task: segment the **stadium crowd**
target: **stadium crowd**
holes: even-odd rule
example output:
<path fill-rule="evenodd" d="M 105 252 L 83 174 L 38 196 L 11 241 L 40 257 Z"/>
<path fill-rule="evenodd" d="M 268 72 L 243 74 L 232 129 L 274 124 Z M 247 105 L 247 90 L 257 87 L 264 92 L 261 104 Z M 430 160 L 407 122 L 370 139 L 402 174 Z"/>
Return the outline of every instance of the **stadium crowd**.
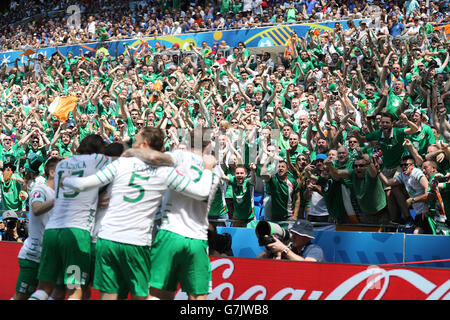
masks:
<path fill-rule="evenodd" d="M 118 1 L 83 1 L 82 29 L 66 29 L 65 20 L 3 26 L 2 49 L 14 49 L 16 42 L 33 46 L 54 46 L 71 40 L 56 40 L 66 32 L 80 33 L 72 42 L 148 35 L 156 23 L 165 22 L 172 6 L 181 13 L 179 19 L 167 20 L 169 24 L 179 21 L 188 26 L 196 16 L 201 21 L 235 18 L 228 27 L 239 27 L 240 11 L 250 20 L 267 13 L 271 23 L 293 23 L 291 10 L 296 10 L 295 20 L 359 17 L 364 8 L 380 7 L 381 18 L 355 24 L 350 18 L 346 31 L 339 22 L 332 31 L 318 34 L 312 28 L 304 38 L 293 35 L 284 52 L 253 54 L 241 42 L 237 48 L 229 48 L 225 42 L 215 49 L 207 44 L 182 52 L 176 44 L 170 49 L 159 44 L 135 54 L 127 51 L 116 56 L 99 52 L 93 58 L 70 52 L 66 56 L 58 52 L 47 59 L 41 55 L 22 66 L 3 64 L 0 73 L 1 162 L 2 166 L 1 190 L 2 210 L 26 211 L 29 193 L 35 185 L 45 182 L 44 173 L 45 162 L 52 157 L 66 158 L 72 156 L 82 140 L 91 133 L 99 134 L 107 143 L 118 142 L 128 148 L 132 146 L 140 129 L 147 126 L 160 128 L 166 132 L 165 151 L 184 150 L 189 146 L 189 130 L 200 127 L 211 128 L 213 132 L 213 148 L 222 170 L 221 185 L 217 191 L 209 213 L 211 219 L 231 220 L 233 226 L 246 226 L 260 216 L 263 207 L 265 220 L 284 222 L 304 218 L 313 222 L 380 224 L 400 224 L 415 228 L 416 233 L 445 234 L 450 199 L 446 182 L 450 168 L 449 137 L 449 43 L 443 28 L 434 29 L 433 23 L 448 20 L 448 1 L 430 1 L 430 8 L 423 9 L 424 1 L 261 1 L 261 12 L 247 4 L 252 1 L 191 4 L 184 9 L 179 2 L 162 2 L 161 9 L 144 0 L 132 7 Z M 48 108 L 52 101 L 58 96 L 77 96 L 77 107 L 63 120 L 54 117 Z M 31 2 L 14 1 L 3 21 L 16 21 L 37 11 Z M 49 9 L 64 8 L 72 1 L 36 3 Z M 103 10 L 110 5 L 117 9 L 112 11 Z M 411 216 L 411 208 L 416 213 L 414 222 Z"/>
<path fill-rule="evenodd" d="M 72 0 L 58 1 L 35 1 L 13 0 L 3 13 L 0 27 L 3 32 L 0 41 L 0 51 L 17 50 L 30 46 L 36 48 L 67 44 L 175 34 L 210 31 L 252 28 L 262 26 L 323 20 L 352 19 L 381 15 L 376 24 L 385 33 L 395 22 L 393 17 L 397 16 L 402 24 L 412 23 L 413 17 L 420 17 L 433 24 L 448 21 L 448 0 L 429 1 L 429 8 L 426 1 L 413 0 L 409 1 L 397 0 L 393 1 L 371 0 L 366 1 L 342 0 L 262 0 L 184 1 L 174 0 L 156 1 L 150 0 L 132 1 L 102 0 L 76 1 Z"/>
<path fill-rule="evenodd" d="M 450 191 L 450 122 L 449 42 L 444 28 L 437 27 L 448 20 L 448 1 L 313 1 L 176 1 L 30 1 L 14 0 L 2 18 L 1 51 L 56 46 L 55 55 L 24 59 L 25 63 L 3 61 L 0 71 L 0 121 L 2 126 L 0 152 L 1 240 L 24 242 L 18 257 L 20 269 L 14 299 L 88 299 L 90 284 L 101 292 L 101 299 L 150 298 L 173 299 L 178 282 L 191 299 L 205 299 L 210 290 L 211 269 L 206 246 L 215 254 L 232 255 L 229 238 L 214 233 L 215 226 L 256 227 L 261 218 L 291 229 L 293 247 L 278 241 L 265 243 L 267 254 L 290 260 L 324 261 L 322 249 L 311 245 L 314 224 L 347 224 L 397 226 L 415 233 L 449 235 Z M 246 48 L 243 42 L 232 48 L 225 42 L 192 44 L 184 51 L 176 42 L 170 49 L 158 42 L 139 51 L 126 46 L 123 53 L 98 50 L 95 55 L 83 55 L 83 50 L 62 54 L 57 46 L 69 43 L 113 40 L 139 37 L 323 20 L 335 20 L 334 29 L 325 32 L 312 28 L 301 38 L 293 32 L 283 51 Z M 67 25 L 66 7 L 79 5 L 80 24 Z M 195 128 L 205 134 L 200 154 L 188 153 L 196 148 Z M 27 238 L 27 224 L 17 218 L 28 211 L 32 236 Z M 155 235 L 151 232 L 160 214 L 163 222 Z M 78 280 L 70 274 L 74 265 L 80 270 Z M 62 269 L 66 292 L 59 291 Z M 196 254 L 185 255 L 185 244 Z M 192 173 L 199 178 L 186 179 Z"/>

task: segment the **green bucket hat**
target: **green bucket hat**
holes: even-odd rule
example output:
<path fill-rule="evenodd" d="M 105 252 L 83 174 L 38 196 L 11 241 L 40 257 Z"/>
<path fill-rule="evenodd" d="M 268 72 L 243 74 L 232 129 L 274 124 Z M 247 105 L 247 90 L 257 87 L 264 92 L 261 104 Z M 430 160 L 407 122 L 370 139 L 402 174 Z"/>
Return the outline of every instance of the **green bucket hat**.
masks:
<path fill-rule="evenodd" d="M 39 155 L 34 153 L 30 153 L 27 159 L 28 161 L 25 163 L 24 168 L 26 172 L 39 173 L 39 168 L 42 164 L 44 162 L 44 158 L 43 157 Z"/>
<path fill-rule="evenodd" d="M 3 169 L 7 166 L 11 167 L 13 170 L 14 172 L 16 169 L 16 160 L 15 156 L 11 155 L 7 155 L 4 157 L 3 166 L 2 170 Z"/>

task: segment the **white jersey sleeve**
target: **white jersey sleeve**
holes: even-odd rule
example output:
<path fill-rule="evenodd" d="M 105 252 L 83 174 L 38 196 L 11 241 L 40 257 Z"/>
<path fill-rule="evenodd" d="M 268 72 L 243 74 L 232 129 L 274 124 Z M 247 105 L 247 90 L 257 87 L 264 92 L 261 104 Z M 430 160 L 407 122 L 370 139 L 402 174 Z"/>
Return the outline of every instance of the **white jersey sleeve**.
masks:
<path fill-rule="evenodd" d="M 80 192 L 94 188 L 98 188 L 107 185 L 113 181 L 118 169 L 117 160 L 106 166 L 106 167 L 92 175 L 84 177 L 80 177 L 72 176 L 68 177 L 63 180 L 63 186 L 73 190 L 77 192 Z"/>
<path fill-rule="evenodd" d="M 212 175 L 213 175 L 211 170 L 204 170 L 201 175 L 200 180 L 194 182 L 188 177 L 179 172 L 175 168 L 171 168 L 171 170 L 169 173 L 167 183 L 167 187 L 172 190 L 181 193 L 186 196 L 195 200 L 203 201 L 207 199 L 210 193 L 212 182 Z"/>
<path fill-rule="evenodd" d="M 161 215 L 162 223 L 161 228 L 178 234 L 186 237 L 203 240 L 207 240 L 208 214 L 208 200 L 211 195 L 211 191 L 213 187 L 213 175 L 212 171 L 204 169 L 202 156 L 191 152 L 177 151 L 172 153 L 173 161 L 177 164 L 176 171 L 197 183 L 202 185 L 205 189 L 205 197 L 202 199 L 189 198 L 171 190 L 166 193 L 165 198 L 161 207 Z M 202 182 L 206 177 L 208 185 L 206 185 Z"/>
<path fill-rule="evenodd" d="M 145 163 L 137 158 L 120 158 L 101 170 L 89 176 L 83 177 L 69 177 L 63 181 L 63 185 L 68 187 L 77 192 L 86 191 L 110 184 L 111 188 L 111 197 L 109 205 L 102 219 L 98 229 L 98 238 L 124 243 L 142 246 L 151 245 L 151 232 L 153 228 L 154 217 L 165 191 L 169 188 L 195 199 L 204 200 L 208 196 L 212 181 L 212 172 L 207 170 L 202 178 L 195 184 L 189 178 L 182 175 L 172 167 L 155 167 Z"/>
<path fill-rule="evenodd" d="M 39 263 L 40 262 L 40 258 L 42 246 L 42 238 L 47 223 L 53 212 L 53 208 L 37 217 L 33 212 L 32 207 L 33 203 L 39 202 L 43 203 L 55 199 L 55 191 L 44 183 L 36 186 L 31 190 L 29 200 L 30 211 L 29 220 L 28 236 L 23 245 L 18 255 L 18 258 L 29 260 Z"/>

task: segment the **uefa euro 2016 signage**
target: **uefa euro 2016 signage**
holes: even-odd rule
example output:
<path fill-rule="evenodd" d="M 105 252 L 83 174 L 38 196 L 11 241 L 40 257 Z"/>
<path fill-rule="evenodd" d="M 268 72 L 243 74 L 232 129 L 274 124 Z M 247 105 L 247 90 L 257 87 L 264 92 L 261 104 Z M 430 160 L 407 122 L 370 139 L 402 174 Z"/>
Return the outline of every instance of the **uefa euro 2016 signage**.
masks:
<path fill-rule="evenodd" d="M 206 42 L 211 48 L 215 42 L 226 41 L 227 45 L 231 47 L 237 47 L 239 42 L 243 42 L 248 47 L 262 47 L 285 46 L 290 38 L 293 31 L 300 37 L 304 37 L 308 31 L 312 28 L 323 33 L 334 29 L 335 23 L 340 23 L 344 30 L 348 29 L 346 20 L 341 21 L 320 22 L 299 24 L 289 24 L 277 25 L 259 28 L 238 29 L 196 33 L 188 33 L 176 35 L 148 37 L 131 39 L 116 41 L 109 41 L 88 43 L 60 46 L 59 50 L 64 56 L 70 51 L 76 56 L 82 48 L 84 55 L 95 54 L 101 48 L 106 53 L 111 55 L 120 54 L 124 52 L 126 46 L 130 47 L 130 51 L 133 55 L 137 51 L 144 50 L 150 46 L 154 48 L 156 41 L 164 45 L 169 48 L 176 43 L 179 45 L 181 50 L 188 50 L 190 42 L 200 48 L 202 42 Z M 29 47 L 34 53 L 28 54 L 26 49 L 18 51 L 0 52 L 0 58 L 2 62 L 12 66 L 17 58 L 19 58 L 18 64 L 21 65 L 28 62 L 28 58 L 36 58 L 39 53 L 48 58 L 57 51 L 55 47 L 43 48 L 38 49 Z M 360 20 L 354 20 L 355 25 L 358 25 Z"/>

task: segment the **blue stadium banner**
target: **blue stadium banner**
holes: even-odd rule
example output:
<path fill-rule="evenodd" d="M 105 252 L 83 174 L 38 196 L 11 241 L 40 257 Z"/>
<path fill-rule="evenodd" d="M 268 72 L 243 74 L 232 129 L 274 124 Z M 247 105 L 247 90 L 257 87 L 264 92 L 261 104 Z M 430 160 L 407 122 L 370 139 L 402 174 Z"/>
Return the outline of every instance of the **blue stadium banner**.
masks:
<path fill-rule="evenodd" d="M 344 30 L 348 29 L 346 20 L 336 21 L 314 23 L 290 24 L 276 25 L 262 28 L 242 29 L 197 33 L 191 33 L 168 36 L 147 37 L 145 38 L 116 41 L 97 42 L 71 45 L 59 47 L 59 51 L 64 55 L 71 51 L 76 57 L 82 48 L 84 55 L 90 55 L 95 54 L 100 50 L 113 56 L 124 53 L 125 46 L 129 47 L 132 54 L 140 50 L 144 50 L 149 47 L 154 47 L 156 42 L 165 45 L 167 49 L 177 42 L 182 50 L 188 50 L 189 43 L 193 43 L 199 48 L 204 40 L 211 48 L 215 42 L 226 41 L 227 45 L 231 47 L 237 47 L 238 43 L 242 42 L 248 47 L 262 47 L 285 46 L 293 31 L 300 37 L 304 37 L 311 28 L 313 28 L 318 31 L 314 34 L 323 33 L 332 30 L 336 23 L 340 23 Z M 27 49 L 19 51 L 0 52 L 0 59 L 9 66 L 13 66 L 15 60 L 19 57 L 18 65 L 28 64 L 28 59 L 37 58 L 38 53 L 48 58 L 56 52 L 56 47 L 51 48 L 33 49 L 36 53 L 27 54 Z M 354 20 L 355 25 L 358 25 L 361 20 Z"/>

